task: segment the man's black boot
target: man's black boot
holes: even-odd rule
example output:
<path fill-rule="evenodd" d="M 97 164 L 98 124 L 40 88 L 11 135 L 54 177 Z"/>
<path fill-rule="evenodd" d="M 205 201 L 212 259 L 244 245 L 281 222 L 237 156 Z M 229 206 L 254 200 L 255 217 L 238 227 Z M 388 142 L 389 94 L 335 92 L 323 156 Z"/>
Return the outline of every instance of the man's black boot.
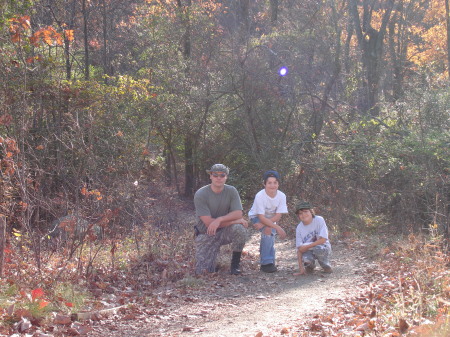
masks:
<path fill-rule="evenodd" d="M 230 274 L 235 275 L 239 275 L 241 274 L 240 265 L 241 253 L 243 252 L 233 252 L 232 256 L 231 265 Z"/>

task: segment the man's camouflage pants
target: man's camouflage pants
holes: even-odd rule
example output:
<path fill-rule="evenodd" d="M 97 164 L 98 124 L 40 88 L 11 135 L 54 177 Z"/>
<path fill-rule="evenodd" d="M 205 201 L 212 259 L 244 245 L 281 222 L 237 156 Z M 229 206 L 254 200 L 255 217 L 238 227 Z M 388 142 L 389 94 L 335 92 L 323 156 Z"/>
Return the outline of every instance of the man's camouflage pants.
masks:
<path fill-rule="evenodd" d="M 231 244 L 232 252 L 240 252 L 243 250 L 247 237 L 247 229 L 241 224 L 234 224 L 232 225 L 218 230 L 215 235 L 211 236 L 207 234 L 199 234 L 195 239 L 196 260 L 195 271 L 196 274 L 201 274 L 205 272 L 215 272 L 216 264 L 216 259 L 222 245 Z"/>

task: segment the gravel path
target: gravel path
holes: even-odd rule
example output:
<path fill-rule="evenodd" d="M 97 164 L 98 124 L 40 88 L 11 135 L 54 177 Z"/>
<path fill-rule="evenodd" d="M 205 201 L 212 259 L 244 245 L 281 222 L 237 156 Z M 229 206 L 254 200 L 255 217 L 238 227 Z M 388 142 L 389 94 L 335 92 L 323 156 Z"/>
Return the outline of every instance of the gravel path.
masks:
<path fill-rule="evenodd" d="M 228 274 L 230 251 L 224 246 L 218 261 L 222 267 L 219 273 L 199 279 L 193 278 L 163 287 L 150 294 L 143 294 L 144 299 L 134 314 L 127 313 L 98 322 L 90 336 L 268 336 L 293 334 L 296 328 L 311 321 L 314 315 L 324 311 L 332 299 L 354 296 L 358 293 L 358 286 L 363 284 L 361 271 L 365 264 L 364 258 L 359 256 L 358 252 L 348 248 L 343 242 L 333 242 L 333 274 L 325 274 L 317 269 L 313 274 L 295 277 L 292 275 L 297 266 L 294 245 L 291 239 L 276 243 L 279 272 L 272 274 L 266 274 L 259 271 L 258 259 L 259 235 L 255 234 L 245 248 L 243 264 L 245 275 L 233 276 Z"/>

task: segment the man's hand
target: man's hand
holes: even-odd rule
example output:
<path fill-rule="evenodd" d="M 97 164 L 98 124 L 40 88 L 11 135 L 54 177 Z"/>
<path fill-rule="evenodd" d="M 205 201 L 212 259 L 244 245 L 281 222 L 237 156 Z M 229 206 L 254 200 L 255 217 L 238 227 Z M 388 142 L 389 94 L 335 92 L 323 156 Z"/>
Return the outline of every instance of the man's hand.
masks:
<path fill-rule="evenodd" d="M 239 221 L 239 223 L 240 223 L 246 228 L 248 228 L 248 221 L 247 221 L 243 218 L 242 217 Z"/>
<path fill-rule="evenodd" d="M 208 225 L 207 230 L 207 234 L 211 236 L 215 235 L 217 230 L 219 227 L 221 223 L 220 220 L 219 221 L 217 217 L 217 219 L 215 219 Z"/>

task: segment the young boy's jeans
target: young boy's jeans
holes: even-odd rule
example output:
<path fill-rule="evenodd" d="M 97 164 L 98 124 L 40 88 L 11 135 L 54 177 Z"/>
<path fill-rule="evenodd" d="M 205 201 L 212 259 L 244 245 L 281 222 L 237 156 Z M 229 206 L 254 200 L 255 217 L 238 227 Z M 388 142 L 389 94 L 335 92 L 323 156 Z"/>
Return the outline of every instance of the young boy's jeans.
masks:
<path fill-rule="evenodd" d="M 329 259 L 331 255 L 331 249 L 329 246 L 322 244 L 324 245 L 319 245 L 315 246 L 302 254 L 302 257 L 303 263 L 307 264 L 313 267 L 315 263 L 316 258 L 319 264 L 322 268 L 326 267 L 330 267 L 330 264 Z"/>
<path fill-rule="evenodd" d="M 272 264 L 271 263 L 275 264 L 275 242 L 276 230 L 272 228 L 270 235 L 264 234 L 264 229 L 267 227 L 263 227 L 260 231 L 261 232 L 260 251 L 260 265 Z M 252 218 L 251 220 L 252 224 L 260 223 L 258 218 Z"/>

